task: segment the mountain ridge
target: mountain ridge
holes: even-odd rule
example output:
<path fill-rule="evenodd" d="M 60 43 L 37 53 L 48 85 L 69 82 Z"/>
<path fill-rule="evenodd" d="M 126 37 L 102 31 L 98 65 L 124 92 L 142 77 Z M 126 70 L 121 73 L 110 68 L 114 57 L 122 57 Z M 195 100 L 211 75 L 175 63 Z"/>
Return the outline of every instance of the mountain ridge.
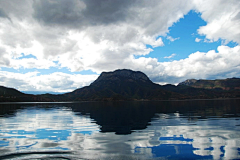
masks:
<path fill-rule="evenodd" d="M 108 101 L 131 100 L 172 100 L 195 99 L 203 99 L 226 98 L 240 98 L 240 90 L 233 88 L 229 90 L 216 90 L 215 88 L 211 89 L 208 88 L 191 86 L 200 82 L 203 83 L 203 80 L 199 81 L 194 79 L 184 81 L 180 83 L 176 86 L 169 84 L 163 86 L 152 82 L 143 72 L 138 71 L 134 71 L 127 69 L 119 69 L 112 72 L 102 72 L 98 78 L 88 86 L 83 87 L 75 90 L 71 92 L 57 95 L 50 94 L 34 95 L 29 94 L 25 94 L 15 89 L 0 87 L 0 101 L 5 102 L 25 102 L 23 101 L 30 102 L 49 102 L 72 101 Z M 233 84 L 240 88 L 240 84 L 238 82 L 239 78 L 233 78 L 237 82 Z M 232 84 L 227 82 L 233 79 L 225 79 L 226 83 L 223 84 Z M 6 95 L 6 90 L 8 90 L 10 94 Z M 218 84 L 220 83 L 218 79 Z M 204 81 L 205 82 L 210 80 Z"/>
<path fill-rule="evenodd" d="M 240 90 L 240 78 L 233 77 L 233 78 L 222 79 L 210 80 L 206 80 L 202 79 L 198 80 L 194 79 L 189 79 L 178 84 L 179 86 L 182 85 L 190 86 L 196 88 L 212 89 L 221 90 Z"/>
<path fill-rule="evenodd" d="M 68 96 L 72 94 L 74 98 L 71 100 L 80 100 L 78 101 L 87 100 L 130 100 L 151 99 L 151 100 L 157 97 L 159 98 L 157 99 L 166 99 L 170 98 L 169 95 L 177 94 L 179 93 L 168 93 L 170 92 L 162 89 L 161 89 L 160 85 L 154 83 L 143 73 L 139 71 L 135 71 L 124 69 L 122 70 L 118 70 L 111 72 L 104 72 L 92 83 L 88 86 L 78 89 L 70 93 L 66 94 Z M 161 90 L 161 93 L 158 91 Z M 156 92 L 158 92 L 157 96 Z"/>

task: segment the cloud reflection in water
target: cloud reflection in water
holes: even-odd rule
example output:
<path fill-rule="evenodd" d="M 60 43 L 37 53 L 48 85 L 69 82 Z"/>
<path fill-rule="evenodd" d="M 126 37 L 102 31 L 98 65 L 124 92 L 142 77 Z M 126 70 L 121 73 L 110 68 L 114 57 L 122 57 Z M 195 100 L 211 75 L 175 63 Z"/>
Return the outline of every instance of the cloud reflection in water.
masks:
<path fill-rule="evenodd" d="M 235 117 L 221 118 L 223 117 L 210 117 L 206 119 L 201 119 L 199 114 L 194 114 L 188 117 L 188 114 L 179 112 L 162 113 L 153 108 L 147 107 L 149 111 L 149 116 L 140 117 L 142 109 L 145 113 L 146 106 L 132 106 L 132 108 L 122 107 L 122 109 L 116 108 L 91 107 L 92 106 L 85 107 L 77 106 L 77 108 L 61 105 L 46 107 L 39 105 L 34 107 L 17 109 L 12 116 L 0 116 L 0 155 L 5 155 L 15 153 L 27 153 L 45 151 L 67 151 L 71 157 L 77 157 L 93 159 L 108 157 L 136 158 L 137 157 L 141 159 L 157 157 L 180 158 L 189 157 L 191 158 L 228 159 L 240 158 L 239 154 L 240 148 L 240 131 L 239 120 Z M 127 128 L 131 129 L 131 134 L 115 134 Z M 126 123 L 120 119 L 124 113 L 130 115 L 123 117 L 132 122 Z M 124 122 L 122 128 L 120 122 Z M 105 132 L 100 132 L 103 128 Z M 128 131 L 120 133 L 130 133 Z M 110 114 L 115 116 L 106 116 Z"/>

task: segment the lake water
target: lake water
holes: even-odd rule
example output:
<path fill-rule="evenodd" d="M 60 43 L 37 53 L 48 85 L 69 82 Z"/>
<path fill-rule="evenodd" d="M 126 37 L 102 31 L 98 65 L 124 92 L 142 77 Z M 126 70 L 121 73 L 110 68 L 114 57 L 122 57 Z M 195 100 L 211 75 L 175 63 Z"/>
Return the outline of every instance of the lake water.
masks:
<path fill-rule="evenodd" d="M 231 100 L 209 100 L 177 101 L 147 102 L 94 102 L 72 103 L 30 103 L 0 104 L 0 159 L 81 159 L 188 159 L 240 159 L 240 99 L 233 99 Z"/>

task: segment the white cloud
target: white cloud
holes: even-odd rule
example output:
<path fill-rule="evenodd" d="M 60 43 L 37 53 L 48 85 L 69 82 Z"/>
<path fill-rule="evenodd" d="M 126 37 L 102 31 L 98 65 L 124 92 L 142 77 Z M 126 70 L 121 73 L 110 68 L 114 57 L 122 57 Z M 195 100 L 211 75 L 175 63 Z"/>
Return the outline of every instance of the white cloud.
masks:
<path fill-rule="evenodd" d="M 238 60 L 240 57 L 240 46 L 235 46 L 237 47 L 232 48 L 225 46 L 219 46 L 218 48 L 218 52 L 213 51 L 209 51 L 206 53 L 202 52 L 198 52 L 191 54 L 188 58 L 177 61 L 169 62 L 165 62 L 161 64 L 164 66 L 164 71 L 162 71 L 163 78 L 166 74 L 167 77 L 176 77 L 177 81 L 192 78 L 203 79 L 207 78 L 211 78 L 211 76 L 215 76 L 215 78 L 226 78 L 231 75 L 233 75 L 240 76 L 239 72 L 236 74 L 240 67 L 240 63 Z"/>
<path fill-rule="evenodd" d="M 179 38 L 174 38 L 170 36 L 166 36 L 168 37 L 166 38 L 172 42 L 181 38 L 177 37 Z"/>
<path fill-rule="evenodd" d="M 163 84 L 166 83 L 170 83 L 175 84 L 190 78 L 203 79 L 221 78 L 236 77 L 240 77 L 239 68 L 240 70 L 240 61 L 239 63 L 240 55 L 240 45 L 233 48 L 226 46 L 219 46 L 217 52 L 213 50 L 206 52 L 196 52 L 191 54 L 188 58 L 179 60 L 175 60 L 170 62 L 160 62 L 155 58 L 149 58 L 141 57 L 136 59 L 132 56 L 130 56 L 126 59 L 124 61 L 116 60 L 117 63 L 112 63 L 110 68 L 105 65 L 108 57 L 102 57 L 102 61 L 99 62 L 93 65 L 91 69 L 95 72 L 100 73 L 104 70 L 105 71 L 111 71 L 115 69 L 124 67 L 125 68 L 130 68 L 134 70 L 138 70 L 142 71 L 148 75 L 154 82 Z M 43 91 L 49 91 L 64 92 L 71 91 L 78 88 L 88 85 L 98 77 L 98 75 L 91 75 L 69 74 L 58 72 L 46 75 L 41 75 L 37 72 L 30 72 L 25 74 L 8 72 L 4 71 L 0 71 L 0 78 L 1 80 L 0 85 L 12 87 L 25 91 L 34 91 L 38 90 Z"/>
<path fill-rule="evenodd" d="M 213 50 L 206 52 L 197 52 L 190 54 L 188 58 L 179 60 L 175 60 L 170 62 L 159 62 L 153 58 L 144 58 L 144 57 L 137 59 L 132 60 L 135 65 L 134 69 L 144 71 L 154 82 L 163 83 L 170 83 L 175 84 L 185 80 L 193 78 L 200 79 L 207 79 L 218 78 L 239 77 L 240 75 L 239 71 L 240 67 L 240 61 L 239 63 L 240 55 L 240 45 L 233 48 L 226 46 L 218 46 L 217 52 Z"/>
<path fill-rule="evenodd" d="M 60 72 L 55 72 L 50 74 L 44 75 L 39 75 L 39 72 L 30 72 L 23 74 L 25 73 L 16 73 L 4 71 L 0 71 L 0 81 L 1 79 L 0 85 L 11 87 L 23 91 L 34 91 L 65 92 L 69 92 L 81 87 L 89 85 L 92 82 L 99 76 L 97 75 L 90 75 L 72 74 L 68 74 Z"/>
<path fill-rule="evenodd" d="M 206 39 L 205 37 L 204 42 L 207 43 L 212 43 L 215 42 L 211 39 Z"/>
<path fill-rule="evenodd" d="M 25 58 L 21 59 L 12 59 L 11 62 L 12 63 L 11 66 L 12 67 L 15 69 L 17 69 L 21 68 L 21 67 L 30 69 L 31 68 L 45 69 L 49 69 L 51 67 L 56 67 L 56 64 L 53 62 L 48 60 L 42 59 L 39 60 L 34 58 Z"/>
<path fill-rule="evenodd" d="M 169 59 L 174 57 L 175 56 L 177 55 L 174 53 L 169 56 L 165 56 L 164 58 L 168 58 Z"/>
<path fill-rule="evenodd" d="M 195 42 L 199 42 L 203 39 L 196 38 L 195 41 Z"/>
<path fill-rule="evenodd" d="M 2 17 L 0 33 L 1 38 L 0 43 L 5 51 L 5 55 L 9 55 L 15 58 L 21 55 L 21 53 L 34 55 L 39 59 L 44 59 L 52 61 L 59 61 L 60 66 L 69 68 L 72 72 L 89 69 L 98 70 L 92 66 L 98 66 L 103 63 L 110 68 L 112 61 L 117 60 L 117 62 L 123 61 L 134 55 L 145 55 L 150 53 L 151 49 L 146 48 L 146 44 L 156 47 L 164 45 L 161 38 L 156 38 L 160 35 L 165 35 L 169 27 L 191 9 L 191 5 L 187 1 L 165 2 L 158 2 L 150 3 L 147 1 L 141 1 L 140 3 L 120 1 L 104 3 L 100 1 L 72 1 L 71 3 L 62 0 L 53 3 L 50 1 L 23 1 L 20 5 L 16 5 L 21 2 L 16 1 L 15 5 L 11 2 L 1 2 L 3 6 L 7 7 L 2 9 L 12 21 L 11 23 L 8 18 Z M 28 14 L 23 13 L 19 13 L 19 7 L 26 9 Z M 96 8 L 100 9 L 96 12 L 91 8 Z M 31 64 L 24 66 L 32 68 Z M 11 62 L 8 67 L 13 67 Z M 163 8 L 169 8 L 165 12 Z M 107 58 L 106 62 L 101 58 Z M 122 66 L 120 63 L 118 66 Z M 37 64 L 35 67 L 38 68 Z"/>
<path fill-rule="evenodd" d="M 195 0 L 194 2 L 196 6 L 197 11 L 201 12 L 201 17 L 207 22 L 207 26 L 203 26 L 198 29 L 198 33 L 201 34 L 206 35 L 206 38 L 210 40 L 216 41 L 220 39 L 225 39 L 229 41 L 233 41 L 238 43 L 239 45 L 240 41 L 240 29 L 239 31 L 240 25 L 240 1 L 238 0 L 231 0 L 227 1 L 217 0 L 209 2 L 208 1 L 200 0 L 202 1 Z"/>

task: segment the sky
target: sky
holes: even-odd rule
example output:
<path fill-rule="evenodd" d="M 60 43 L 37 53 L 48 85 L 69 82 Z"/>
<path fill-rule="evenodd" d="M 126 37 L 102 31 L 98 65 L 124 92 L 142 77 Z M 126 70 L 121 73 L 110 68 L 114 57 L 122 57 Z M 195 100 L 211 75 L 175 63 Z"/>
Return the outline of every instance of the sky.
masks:
<path fill-rule="evenodd" d="M 236 77 L 240 77 L 240 0 L 214 0 L 210 1 L 204 0 L 130 0 L 43 0 L 13 0 L 9 1 L 0 0 L 0 85 L 15 88 L 21 91 L 68 92 L 88 85 L 92 82 L 104 71 L 113 71 L 117 69 L 129 69 L 143 72 L 154 82 L 160 84 L 177 84 L 187 79 L 220 79 Z"/>

